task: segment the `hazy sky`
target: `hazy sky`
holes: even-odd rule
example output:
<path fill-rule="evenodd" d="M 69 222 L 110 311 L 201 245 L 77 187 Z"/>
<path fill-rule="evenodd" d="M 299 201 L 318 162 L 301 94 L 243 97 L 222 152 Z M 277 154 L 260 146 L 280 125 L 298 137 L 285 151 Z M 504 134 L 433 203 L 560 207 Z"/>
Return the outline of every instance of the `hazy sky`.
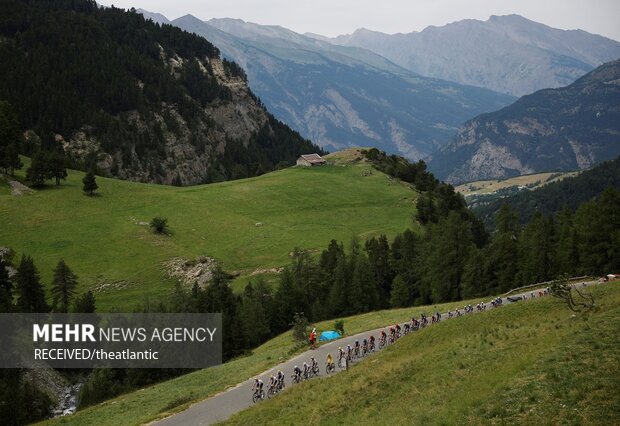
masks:
<path fill-rule="evenodd" d="M 361 27 L 389 33 L 418 31 L 430 25 L 441 25 L 467 18 L 486 20 L 491 14 L 500 15 L 515 13 L 556 28 L 569 29 L 581 29 L 620 41 L 620 0 L 148 0 L 147 0 L 99 0 L 99 4 L 110 5 L 125 8 L 135 7 L 161 13 L 171 20 L 189 13 L 203 20 L 225 17 L 237 18 L 261 24 L 280 25 L 301 33 L 312 32 L 329 36 L 350 33 Z"/>

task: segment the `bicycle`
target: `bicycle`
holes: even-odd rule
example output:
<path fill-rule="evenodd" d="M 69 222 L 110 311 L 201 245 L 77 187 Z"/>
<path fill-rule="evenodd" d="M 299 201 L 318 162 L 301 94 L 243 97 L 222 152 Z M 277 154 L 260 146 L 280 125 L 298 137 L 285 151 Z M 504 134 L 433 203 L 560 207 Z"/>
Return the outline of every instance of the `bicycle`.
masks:
<path fill-rule="evenodd" d="M 301 373 L 299 374 L 294 374 L 291 376 L 293 384 L 296 384 L 301 382 L 302 381 L 302 377 Z"/>
<path fill-rule="evenodd" d="M 270 386 L 267 393 L 267 398 L 269 398 L 269 399 L 273 396 L 275 396 L 278 392 L 278 387 L 277 383 Z"/>
<path fill-rule="evenodd" d="M 331 373 L 335 372 L 335 364 L 333 363 L 326 363 L 326 374 L 329 375 Z"/>
<path fill-rule="evenodd" d="M 380 341 L 379 339 L 379 350 L 381 350 L 385 345 L 386 347 L 386 343 L 387 343 L 385 338 L 384 337 L 381 337 Z"/>
<path fill-rule="evenodd" d="M 316 364 L 310 368 L 309 375 L 310 378 L 319 375 L 319 368 L 318 363 Z"/>
<path fill-rule="evenodd" d="M 255 403 L 260 400 L 264 400 L 265 396 L 265 394 L 263 390 L 262 389 L 258 389 L 254 391 L 252 399 L 253 403 Z"/>
<path fill-rule="evenodd" d="M 338 361 L 338 365 L 340 368 L 341 369 L 346 369 L 346 356 L 343 354 L 339 359 Z"/>

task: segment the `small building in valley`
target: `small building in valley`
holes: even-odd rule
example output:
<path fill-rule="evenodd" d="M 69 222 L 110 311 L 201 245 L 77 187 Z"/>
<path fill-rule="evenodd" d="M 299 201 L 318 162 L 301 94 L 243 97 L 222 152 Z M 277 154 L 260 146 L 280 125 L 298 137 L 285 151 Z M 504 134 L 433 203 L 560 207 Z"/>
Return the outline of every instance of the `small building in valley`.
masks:
<path fill-rule="evenodd" d="M 312 154 L 301 155 L 297 160 L 296 164 L 299 166 L 309 167 L 322 165 L 326 164 L 326 160 L 319 155 L 314 153 Z"/>

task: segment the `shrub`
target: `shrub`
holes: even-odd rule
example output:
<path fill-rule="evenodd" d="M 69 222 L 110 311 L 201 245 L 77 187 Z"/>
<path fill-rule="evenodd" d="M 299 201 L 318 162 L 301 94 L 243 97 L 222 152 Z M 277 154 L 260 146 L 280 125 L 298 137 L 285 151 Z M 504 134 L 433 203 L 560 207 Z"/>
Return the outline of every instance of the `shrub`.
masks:
<path fill-rule="evenodd" d="M 154 232 L 158 234 L 166 234 L 168 230 L 167 222 L 167 218 L 156 217 L 152 219 L 150 223 L 150 227 L 153 231 Z"/>
<path fill-rule="evenodd" d="M 344 326 L 344 320 L 340 319 L 334 322 L 334 329 L 340 333 L 342 335 L 346 334 L 345 333 Z"/>

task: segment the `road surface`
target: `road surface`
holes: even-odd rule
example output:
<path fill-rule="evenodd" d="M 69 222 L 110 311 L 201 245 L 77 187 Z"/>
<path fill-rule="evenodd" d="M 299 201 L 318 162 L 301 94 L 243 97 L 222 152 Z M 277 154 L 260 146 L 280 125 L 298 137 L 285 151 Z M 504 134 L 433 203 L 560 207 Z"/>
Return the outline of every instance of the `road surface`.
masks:
<path fill-rule="evenodd" d="M 262 373 L 234 387 L 213 396 L 205 400 L 192 405 L 184 411 L 153 423 L 159 426 L 169 426 L 208 425 L 228 419 L 232 415 L 253 405 L 251 389 L 255 378 L 263 379 L 265 392 L 267 392 L 269 378 L 280 370 L 284 372 L 286 383 L 286 389 L 290 389 L 292 385 L 291 375 L 295 365 L 302 366 L 303 362 L 310 364 L 310 360 L 313 355 L 318 360 L 321 373 L 320 377 L 325 377 L 325 360 L 328 353 L 331 353 L 337 363 L 338 346 L 346 348 L 347 344 L 353 346 L 356 339 L 362 341 L 364 337 L 375 335 L 378 353 L 378 343 L 381 330 L 385 330 L 386 326 L 377 329 L 342 338 L 323 345 L 313 350 L 309 350 Z M 509 297 L 527 296 L 526 301 L 532 300 L 531 291 L 526 291 Z M 502 300 L 503 304 L 512 303 L 505 296 Z M 447 320 L 449 315 L 442 313 L 442 320 Z M 494 309 L 490 303 L 486 303 L 486 309 Z M 589 281 L 586 285 L 596 284 L 596 281 Z M 539 290 L 533 290 L 537 299 Z M 336 373 L 343 371 L 337 365 Z M 365 358 L 363 358 L 355 362 L 363 362 Z M 474 306 L 474 313 L 477 312 Z M 429 326 L 431 325 L 429 317 Z"/>

